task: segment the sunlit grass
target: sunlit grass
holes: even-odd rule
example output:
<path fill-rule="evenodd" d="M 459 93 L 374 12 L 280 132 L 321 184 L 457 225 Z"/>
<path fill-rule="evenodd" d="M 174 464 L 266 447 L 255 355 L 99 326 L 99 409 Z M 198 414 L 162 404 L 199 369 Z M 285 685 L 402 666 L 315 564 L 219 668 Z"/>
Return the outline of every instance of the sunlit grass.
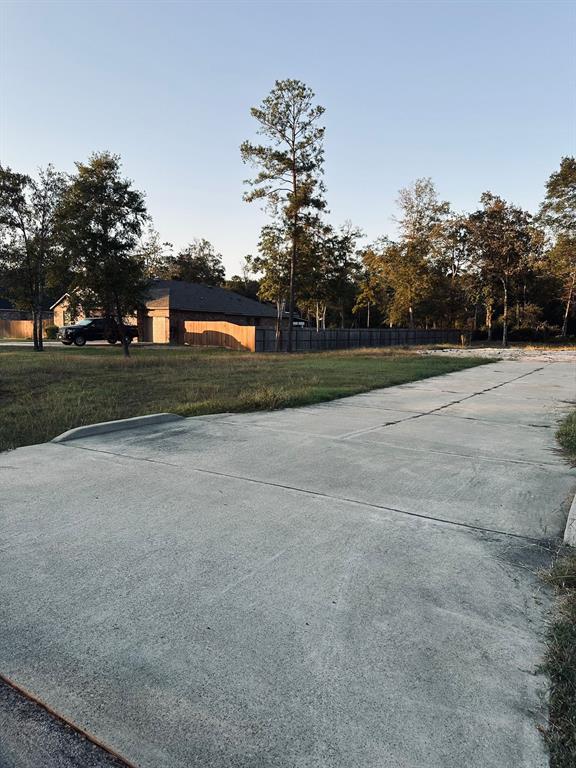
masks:
<path fill-rule="evenodd" d="M 411 351 L 397 348 L 381 350 L 372 349 L 286 355 L 237 353 L 220 350 L 133 348 L 131 357 L 125 361 L 119 350 L 106 347 L 48 348 L 41 354 L 28 349 L 6 347 L 0 350 L 0 451 L 46 440 L 79 425 L 166 411 L 188 416 L 219 412 L 273 409 L 319 402 L 467 368 L 486 362 L 480 359 L 417 355 Z"/>

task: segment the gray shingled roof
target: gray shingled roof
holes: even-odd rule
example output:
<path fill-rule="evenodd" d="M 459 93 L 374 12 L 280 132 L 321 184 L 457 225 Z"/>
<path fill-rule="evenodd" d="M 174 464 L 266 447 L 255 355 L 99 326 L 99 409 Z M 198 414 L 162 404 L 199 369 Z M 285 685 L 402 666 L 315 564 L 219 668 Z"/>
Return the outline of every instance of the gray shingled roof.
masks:
<path fill-rule="evenodd" d="M 232 291 L 222 288 L 203 284 L 172 280 L 153 280 L 149 292 L 150 299 L 159 299 L 168 294 L 170 309 L 220 313 L 231 315 L 235 315 L 259 317 L 276 317 L 276 309 L 273 305 L 260 302 L 240 295 Z"/>
<path fill-rule="evenodd" d="M 4 295 L 3 294 L 3 290 L 0 286 L 0 309 L 4 311 L 8 310 L 21 311 L 28 311 L 26 310 L 21 310 L 17 309 L 13 302 Z M 43 304 L 43 310 L 46 311 L 52 308 L 50 305 L 51 303 L 51 299 L 45 297 Z"/>

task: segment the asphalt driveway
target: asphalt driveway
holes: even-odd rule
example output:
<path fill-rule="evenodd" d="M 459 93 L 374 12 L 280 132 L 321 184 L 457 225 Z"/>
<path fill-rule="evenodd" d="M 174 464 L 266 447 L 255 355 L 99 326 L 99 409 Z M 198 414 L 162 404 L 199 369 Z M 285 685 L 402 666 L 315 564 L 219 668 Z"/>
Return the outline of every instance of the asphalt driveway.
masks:
<path fill-rule="evenodd" d="M 502 362 L 317 406 L 277 412 L 204 417 L 20 449 L 0 456 L 0 671 L 143 768 L 214 767 L 385 768 L 541 768 L 548 762 L 536 725 L 545 719 L 546 680 L 536 674 L 550 598 L 534 572 L 550 558 L 550 540 L 561 534 L 576 482 L 576 475 L 555 452 L 554 423 L 576 397 L 576 377 L 572 363 Z"/>

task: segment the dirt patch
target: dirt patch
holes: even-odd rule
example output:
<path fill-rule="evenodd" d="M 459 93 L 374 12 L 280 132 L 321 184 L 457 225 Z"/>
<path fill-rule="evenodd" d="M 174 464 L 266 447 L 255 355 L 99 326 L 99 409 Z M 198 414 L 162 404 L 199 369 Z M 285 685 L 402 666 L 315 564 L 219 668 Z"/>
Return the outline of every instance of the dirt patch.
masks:
<path fill-rule="evenodd" d="M 567 349 L 533 348 L 526 347 L 520 348 L 468 347 L 451 347 L 445 348 L 423 349 L 419 350 L 421 354 L 463 357 L 479 357 L 499 360 L 549 363 L 553 362 L 576 363 L 576 349 L 572 348 Z"/>

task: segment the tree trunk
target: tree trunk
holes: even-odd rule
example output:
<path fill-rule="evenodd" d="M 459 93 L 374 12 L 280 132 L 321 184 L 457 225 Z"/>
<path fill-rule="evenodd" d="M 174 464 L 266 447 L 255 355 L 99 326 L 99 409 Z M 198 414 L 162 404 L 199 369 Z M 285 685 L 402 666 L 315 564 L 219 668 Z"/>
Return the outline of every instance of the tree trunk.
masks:
<path fill-rule="evenodd" d="M 369 328 L 370 326 L 370 303 L 368 300 L 367 307 L 367 322 L 366 327 Z"/>
<path fill-rule="evenodd" d="M 525 281 L 524 280 L 523 287 L 523 307 L 522 309 L 523 323 L 524 325 L 526 315 L 527 293 L 527 286 Z"/>
<path fill-rule="evenodd" d="M 508 347 L 508 288 L 507 281 L 503 279 L 502 281 L 503 289 L 503 326 L 502 347 Z"/>
<path fill-rule="evenodd" d="M 320 326 L 320 315 L 319 304 L 317 300 L 316 303 L 316 331 L 319 332 Z"/>
<path fill-rule="evenodd" d="M 493 304 L 492 299 L 488 299 L 486 303 L 486 316 L 487 338 L 488 342 L 492 341 L 492 326 Z"/>
<path fill-rule="evenodd" d="M 44 298 L 43 285 L 41 281 L 38 290 L 37 304 L 38 330 L 37 334 L 38 344 L 38 351 L 44 351 L 43 334 L 43 308 Z"/>
<path fill-rule="evenodd" d="M 43 312 L 41 306 L 37 311 L 36 315 L 37 331 L 37 351 L 44 351 L 43 334 Z"/>
<path fill-rule="evenodd" d="M 115 306 L 118 328 L 123 349 L 124 357 L 128 358 L 130 356 L 129 345 L 126 335 L 124 331 L 124 327 L 123 318 L 118 297 L 115 295 Z"/>
<path fill-rule="evenodd" d="M 289 286 L 288 333 L 286 349 L 287 353 L 292 353 L 294 303 L 295 295 L 295 276 L 297 253 L 298 219 L 297 196 L 297 180 L 296 157 L 295 144 L 296 146 L 296 130 L 293 124 L 292 129 L 291 153 L 292 167 L 291 171 L 292 175 L 292 189 L 294 209 L 293 214 L 292 249 L 291 253 L 290 266 Z"/>
<path fill-rule="evenodd" d="M 568 322 L 574 291 L 576 280 L 576 269 L 572 274 L 564 315 L 562 328 L 561 333 L 561 337 L 566 337 L 567 335 Z"/>
<path fill-rule="evenodd" d="M 277 306 L 277 313 L 275 329 L 275 351 L 279 352 L 280 348 L 281 336 L 281 329 L 283 310 L 283 302 L 279 300 L 276 302 Z"/>
<path fill-rule="evenodd" d="M 409 328 L 412 329 L 414 328 L 413 309 L 413 308 L 410 304 L 409 309 Z"/>
<path fill-rule="evenodd" d="M 288 327 L 288 331 L 286 349 L 286 353 L 291 353 L 293 345 L 293 323 L 294 311 L 295 289 L 295 275 L 297 251 L 297 218 L 295 215 L 293 224 L 292 245 L 292 249 L 290 263 L 289 288 Z"/>
<path fill-rule="evenodd" d="M 33 307 L 32 313 L 33 319 L 33 345 L 35 351 L 42 351 L 39 345 L 38 332 L 38 315 L 37 308 Z"/>

